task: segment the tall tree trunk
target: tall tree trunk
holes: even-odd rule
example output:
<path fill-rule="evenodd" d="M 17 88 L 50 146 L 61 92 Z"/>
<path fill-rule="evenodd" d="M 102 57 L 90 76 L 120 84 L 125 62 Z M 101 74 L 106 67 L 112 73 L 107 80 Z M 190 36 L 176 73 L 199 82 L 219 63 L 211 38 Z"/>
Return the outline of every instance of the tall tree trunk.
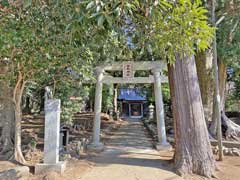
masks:
<path fill-rule="evenodd" d="M 13 96 L 15 104 L 15 131 L 14 148 L 14 159 L 18 162 L 24 164 L 25 164 L 25 160 L 23 154 L 22 155 L 21 144 L 21 127 L 22 113 L 21 104 L 22 96 L 25 85 L 25 83 L 20 72 L 19 73 L 19 74 L 17 82 L 15 87 Z"/>
<path fill-rule="evenodd" d="M 219 74 L 218 67 L 218 61 L 217 42 L 216 32 L 215 30 L 214 34 L 212 46 L 213 52 L 213 60 L 214 78 L 214 95 L 213 118 L 216 123 L 217 127 L 217 136 L 219 152 L 219 160 L 222 161 L 223 159 L 223 151 L 222 136 L 222 132 L 221 111 L 220 106 L 221 102 L 220 101 L 219 82 L 219 77 L 218 72 Z M 216 9 L 216 5 L 217 1 L 215 0 L 211 0 L 211 18 L 212 26 L 216 28 L 216 17 L 215 13 Z"/>
<path fill-rule="evenodd" d="M 224 62 L 220 60 L 218 63 L 218 69 L 219 81 L 219 85 L 220 101 L 221 99 L 220 103 L 220 107 L 221 111 L 225 111 L 225 97 L 226 99 L 225 94 L 226 88 L 227 74 L 227 70 L 226 66 Z"/>
<path fill-rule="evenodd" d="M 12 101 L 11 100 L 11 89 L 10 89 L 5 81 L 0 81 L 0 119 L 2 127 L 1 141 L 3 145 L 3 146 L 1 150 L 1 154 L 3 154 L 5 158 L 6 159 L 10 158 L 13 152 L 13 144 L 14 130 L 13 132 L 15 118 L 14 115 L 14 105 Z"/>
<path fill-rule="evenodd" d="M 233 140 L 240 141 L 240 126 L 229 119 L 225 114 L 225 108 L 226 92 L 227 70 L 226 66 L 223 61 L 219 61 L 218 63 L 218 67 L 219 71 L 218 70 L 219 78 L 219 85 L 220 99 L 221 99 L 220 103 L 221 117 L 222 125 L 223 137 L 224 135 L 227 140 Z M 217 121 L 214 115 L 214 113 L 211 125 L 209 130 L 212 136 L 216 136 L 217 132 Z M 215 113 L 214 111 L 212 112 Z"/>
<path fill-rule="evenodd" d="M 227 76 L 226 67 L 223 61 L 219 61 L 218 64 L 218 69 L 219 85 L 220 104 L 220 109 L 222 113 L 220 114 L 224 113 L 225 105 L 225 91 Z M 209 130 L 212 136 L 216 137 L 217 133 L 217 121 L 215 113 L 215 108 L 214 108 L 216 104 L 215 99 L 213 105 L 213 109 L 212 120 Z"/>
<path fill-rule="evenodd" d="M 188 173 L 193 173 L 208 177 L 212 176 L 214 172 L 216 167 L 212 152 L 207 129 L 201 97 L 196 68 L 195 61 L 194 57 L 181 59 L 177 57 L 174 65 L 169 66 L 169 78 L 171 94 L 171 98 L 173 109 L 173 113 L 175 132 L 175 139 L 176 143 L 175 150 L 175 159 L 174 159 L 177 172 L 181 175 Z"/>
<path fill-rule="evenodd" d="M 213 98 L 212 114 L 212 120 L 209 127 L 209 131 L 211 135 L 213 138 L 217 138 L 217 120 L 216 116 L 217 116 L 216 114 L 217 112 L 215 108 L 216 104 L 216 100 Z M 216 96 L 215 91 L 213 96 L 214 97 Z"/>
<path fill-rule="evenodd" d="M 205 118 L 208 126 L 212 119 L 212 115 L 213 109 L 212 110 L 213 104 L 213 94 L 214 90 L 213 73 L 213 57 L 211 49 L 210 49 L 203 52 L 199 53 L 196 55 L 197 75 L 198 73 L 199 84 L 201 92 L 202 101 L 203 105 Z"/>

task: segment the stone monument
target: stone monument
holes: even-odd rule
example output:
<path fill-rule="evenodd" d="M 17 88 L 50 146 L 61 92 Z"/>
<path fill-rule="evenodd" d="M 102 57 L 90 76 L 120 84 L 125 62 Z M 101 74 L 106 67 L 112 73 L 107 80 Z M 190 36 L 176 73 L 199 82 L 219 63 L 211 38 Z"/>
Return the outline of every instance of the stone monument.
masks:
<path fill-rule="evenodd" d="M 59 162 L 59 157 L 60 143 L 59 145 L 60 139 L 60 105 L 61 103 L 59 99 L 50 99 L 46 98 L 45 103 L 45 122 L 44 143 L 44 159 L 43 164 L 37 164 L 35 167 L 35 174 L 48 171 L 55 171 L 61 173 L 65 170 L 65 166 L 66 166 L 65 162 Z"/>

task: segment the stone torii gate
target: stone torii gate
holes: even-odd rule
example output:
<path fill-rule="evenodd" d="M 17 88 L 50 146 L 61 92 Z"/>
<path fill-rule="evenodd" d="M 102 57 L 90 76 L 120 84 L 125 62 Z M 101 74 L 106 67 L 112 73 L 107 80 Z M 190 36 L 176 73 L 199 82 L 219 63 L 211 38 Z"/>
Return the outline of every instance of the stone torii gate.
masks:
<path fill-rule="evenodd" d="M 96 151 L 101 151 L 104 147 L 100 140 L 101 113 L 102 105 L 102 92 L 103 84 L 109 84 L 113 83 L 124 84 L 128 83 L 131 84 L 135 84 L 140 83 L 144 84 L 149 83 L 154 83 L 155 100 L 156 112 L 157 123 L 158 143 L 156 147 L 158 150 L 171 148 L 170 144 L 167 142 L 165 126 L 163 101 L 161 87 L 161 83 L 168 82 L 168 78 L 163 75 L 163 71 L 167 70 L 167 66 L 165 62 L 161 61 L 138 61 L 140 62 L 132 61 L 123 61 L 121 62 L 115 62 L 111 65 L 101 66 L 96 67 L 95 71 L 97 77 L 95 94 L 94 115 L 93 138 L 91 144 L 88 145 L 88 149 Z M 140 70 L 152 71 L 152 74 L 148 77 L 134 77 L 135 72 Z M 109 75 L 104 74 L 105 71 L 123 71 L 123 77 L 113 77 Z"/>

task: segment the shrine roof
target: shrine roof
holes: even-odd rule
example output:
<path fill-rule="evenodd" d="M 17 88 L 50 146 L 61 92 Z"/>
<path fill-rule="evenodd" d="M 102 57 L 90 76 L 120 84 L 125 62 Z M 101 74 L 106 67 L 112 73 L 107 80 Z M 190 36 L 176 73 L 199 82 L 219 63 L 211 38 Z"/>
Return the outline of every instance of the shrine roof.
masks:
<path fill-rule="evenodd" d="M 146 91 L 143 90 L 138 88 L 121 88 L 120 90 L 119 88 L 119 93 L 118 100 L 122 100 L 135 101 L 145 101 L 147 100 L 146 95 Z"/>

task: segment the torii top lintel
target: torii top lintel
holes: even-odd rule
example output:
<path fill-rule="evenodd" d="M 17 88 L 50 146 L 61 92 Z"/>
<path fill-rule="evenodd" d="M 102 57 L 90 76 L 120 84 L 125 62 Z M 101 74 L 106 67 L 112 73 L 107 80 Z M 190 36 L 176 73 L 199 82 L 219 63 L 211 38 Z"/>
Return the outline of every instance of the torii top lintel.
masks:
<path fill-rule="evenodd" d="M 100 66 L 98 67 L 106 71 L 119 71 L 123 69 L 123 65 L 126 64 L 132 64 L 133 70 L 133 71 L 142 70 L 147 70 L 158 69 L 162 71 L 165 70 L 167 70 L 167 65 L 165 61 L 123 61 L 119 62 L 115 62 L 111 64 Z"/>

